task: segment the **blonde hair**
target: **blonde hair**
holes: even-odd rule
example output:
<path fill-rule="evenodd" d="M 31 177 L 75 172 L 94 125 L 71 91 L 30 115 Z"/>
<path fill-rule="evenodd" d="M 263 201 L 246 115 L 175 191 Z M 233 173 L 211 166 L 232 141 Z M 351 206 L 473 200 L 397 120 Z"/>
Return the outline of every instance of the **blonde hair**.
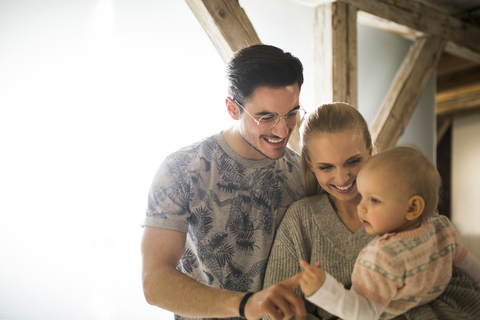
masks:
<path fill-rule="evenodd" d="M 323 191 L 318 182 L 315 175 L 310 169 L 307 160 L 310 160 L 309 152 L 307 146 L 308 142 L 312 137 L 316 137 L 320 134 L 341 132 L 354 129 L 359 130 L 363 136 L 368 150 L 372 145 L 371 135 L 367 123 L 359 111 L 347 103 L 338 102 L 326 104 L 320 106 L 311 113 L 304 121 L 302 128 L 302 180 L 305 192 L 305 196 L 309 196 L 321 193 Z"/>
<path fill-rule="evenodd" d="M 437 208 L 439 200 L 439 196 L 441 185 L 441 178 L 437 170 L 427 157 L 422 153 L 418 147 L 412 146 L 398 146 L 382 152 L 368 159 L 364 165 L 362 170 L 368 168 L 375 170 L 381 167 L 386 167 L 397 177 L 403 179 L 407 183 L 406 187 L 411 191 L 410 197 L 416 195 L 422 197 L 425 203 L 425 207 L 420 219 L 425 219 L 431 216 Z"/>

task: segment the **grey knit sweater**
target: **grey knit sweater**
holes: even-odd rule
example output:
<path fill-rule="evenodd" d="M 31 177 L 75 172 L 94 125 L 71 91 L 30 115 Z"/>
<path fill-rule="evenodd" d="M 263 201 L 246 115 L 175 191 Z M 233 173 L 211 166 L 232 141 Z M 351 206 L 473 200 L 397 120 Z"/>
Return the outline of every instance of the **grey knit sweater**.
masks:
<path fill-rule="evenodd" d="M 343 224 L 331 205 L 326 194 L 307 198 L 293 203 L 287 211 L 278 229 L 268 262 L 264 282 L 265 288 L 290 277 L 301 271 L 299 260 L 303 259 L 312 264 L 320 261 L 324 270 L 330 274 L 347 288 L 351 288 L 351 276 L 356 258 L 363 247 L 373 239 L 362 227 L 353 233 Z M 462 273 L 454 268 L 453 277 L 447 289 L 439 298 L 427 305 L 412 309 L 405 315 L 409 319 L 421 320 L 425 319 L 480 319 L 480 295 L 473 287 L 472 281 Z M 322 309 L 315 306 L 309 302 L 305 300 L 309 320 L 324 319 L 337 319 Z M 296 293 L 304 297 L 298 287 Z"/>

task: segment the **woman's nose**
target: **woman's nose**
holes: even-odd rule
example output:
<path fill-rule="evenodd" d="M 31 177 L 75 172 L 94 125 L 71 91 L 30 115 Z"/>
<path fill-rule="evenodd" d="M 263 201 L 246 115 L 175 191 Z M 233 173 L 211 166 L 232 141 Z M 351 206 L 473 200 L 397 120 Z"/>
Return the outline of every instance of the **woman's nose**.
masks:
<path fill-rule="evenodd" d="M 349 172 L 348 170 L 342 168 L 337 171 L 337 178 L 336 176 L 339 185 L 343 185 L 347 183 L 349 180 L 350 179 Z"/>

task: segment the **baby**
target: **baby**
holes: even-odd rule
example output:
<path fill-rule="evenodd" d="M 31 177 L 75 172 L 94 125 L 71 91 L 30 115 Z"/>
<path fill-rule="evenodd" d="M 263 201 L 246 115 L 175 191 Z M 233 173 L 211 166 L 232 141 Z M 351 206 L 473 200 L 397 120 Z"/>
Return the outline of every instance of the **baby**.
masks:
<path fill-rule="evenodd" d="M 378 235 L 358 255 L 352 276 L 352 290 L 347 290 L 331 276 L 317 266 L 312 266 L 304 261 L 299 262 L 304 269 L 300 284 L 301 288 L 308 300 L 329 312 L 344 319 L 389 319 L 401 314 L 414 307 L 428 303 L 438 297 L 446 288 L 451 278 L 453 265 L 466 273 L 473 279 L 476 290 L 480 292 L 480 261 L 466 250 L 454 228 L 448 219 L 435 213 L 438 202 L 441 179 L 436 169 L 420 151 L 411 147 L 396 147 L 371 157 L 365 164 L 357 177 L 357 189 L 362 198 L 357 208 L 360 220 L 368 233 Z"/>

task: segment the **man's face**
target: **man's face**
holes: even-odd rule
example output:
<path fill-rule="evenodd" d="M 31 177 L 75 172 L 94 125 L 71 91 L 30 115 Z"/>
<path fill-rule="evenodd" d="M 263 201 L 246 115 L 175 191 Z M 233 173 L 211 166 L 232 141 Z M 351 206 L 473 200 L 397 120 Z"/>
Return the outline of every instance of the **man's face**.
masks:
<path fill-rule="evenodd" d="M 251 115 L 248 115 L 244 110 L 239 121 L 239 131 L 241 136 L 246 144 L 245 153 L 241 155 L 248 159 L 265 159 L 263 158 L 277 159 L 282 157 L 286 151 L 287 143 L 292 133 L 295 126 L 287 126 L 285 120 L 281 118 L 273 129 L 266 130 L 261 130 L 251 116 L 258 120 L 261 117 L 271 114 L 275 114 L 281 116 L 285 116 L 294 109 L 299 106 L 299 98 L 300 90 L 297 84 L 279 88 L 260 87 L 256 89 L 249 100 L 242 105 Z"/>

